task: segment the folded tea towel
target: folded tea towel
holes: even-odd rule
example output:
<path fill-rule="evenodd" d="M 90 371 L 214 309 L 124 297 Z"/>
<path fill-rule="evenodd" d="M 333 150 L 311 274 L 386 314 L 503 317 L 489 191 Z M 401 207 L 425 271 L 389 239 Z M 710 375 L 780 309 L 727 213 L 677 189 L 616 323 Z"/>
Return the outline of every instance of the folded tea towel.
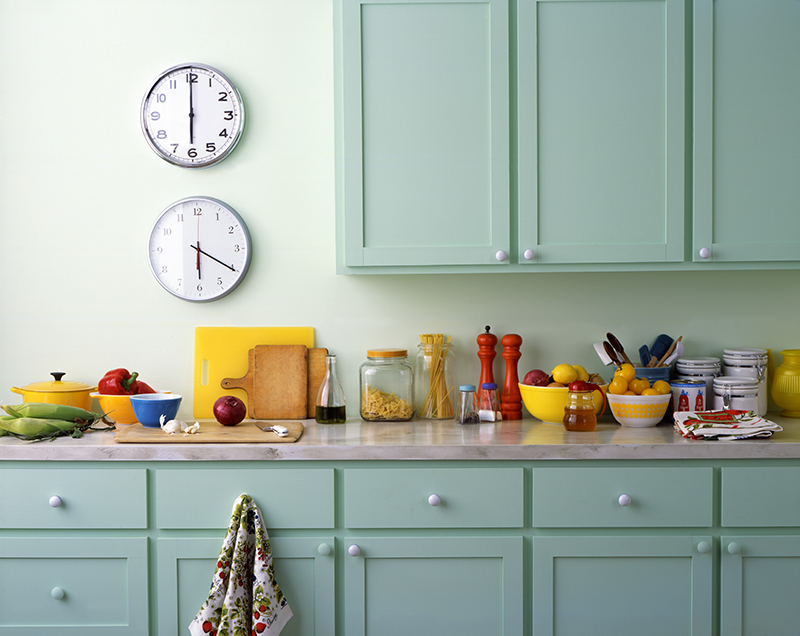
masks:
<path fill-rule="evenodd" d="M 273 562 L 269 539 L 258 507 L 250 496 L 242 494 L 236 500 L 227 534 L 222 546 L 209 596 L 188 628 L 193 636 L 232 636 L 257 634 L 267 636 L 277 636 L 293 614 L 274 577 Z"/>
<path fill-rule="evenodd" d="M 675 429 L 686 438 L 693 439 L 737 440 L 758 437 L 771 437 L 772 433 L 784 430 L 778 424 L 760 417 L 754 411 L 731 410 L 718 410 L 720 411 L 674 412 Z"/>

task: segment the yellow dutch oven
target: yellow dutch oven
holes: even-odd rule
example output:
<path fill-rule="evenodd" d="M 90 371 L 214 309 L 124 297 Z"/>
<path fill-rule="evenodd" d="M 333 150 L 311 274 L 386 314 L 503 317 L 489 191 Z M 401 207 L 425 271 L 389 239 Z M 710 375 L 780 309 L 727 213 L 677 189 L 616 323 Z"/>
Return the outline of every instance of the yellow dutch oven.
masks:
<path fill-rule="evenodd" d="M 63 381 L 64 372 L 53 372 L 54 381 L 44 381 L 29 384 L 21 388 L 15 387 L 9 388 L 12 392 L 22 395 L 24 402 L 34 402 L 54 404 L 62 404 L 92 410 L 92 400 L 90 393 L 98 387 L 79 382 Z"/>

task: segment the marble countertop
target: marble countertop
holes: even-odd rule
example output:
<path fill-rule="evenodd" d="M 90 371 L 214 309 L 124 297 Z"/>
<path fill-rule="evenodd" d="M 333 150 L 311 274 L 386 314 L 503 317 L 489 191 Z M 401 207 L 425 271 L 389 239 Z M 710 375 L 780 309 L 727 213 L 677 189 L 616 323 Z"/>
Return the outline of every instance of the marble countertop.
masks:
<path fill-rule="evenodd" d="M 767 439 L 727 441 L 704 441 L 684 439 L 666 422 L 652 428 L 626 428 L 603 418 L 594 432 L 567 432 L 563 427 L 528 418 L 517 421 L 460 425 L 450 421 L 417 420 L 398 423 L 373 423 L 354 418 L 337 425 L 319 425 L 313 420 L 304 421 L 305 431 L 301 438 L 294 443 L 256 444 L 153 443 L 149 444 L 116 443 L 115 432 L 92 432 L 79 439 L 65 438 L 33 443 L 7 437 L 0 438 L 0 460 L 41 460 L 78 461 L 114 460 L 142 461 L 311 460 L 534 460 L 583 459 L 617 460 L 622 459 L 721 459 L 800 458 L 800 419 L 784 418 L 772 413 L 766 417 L 782 426 L 784 430 Z"/>

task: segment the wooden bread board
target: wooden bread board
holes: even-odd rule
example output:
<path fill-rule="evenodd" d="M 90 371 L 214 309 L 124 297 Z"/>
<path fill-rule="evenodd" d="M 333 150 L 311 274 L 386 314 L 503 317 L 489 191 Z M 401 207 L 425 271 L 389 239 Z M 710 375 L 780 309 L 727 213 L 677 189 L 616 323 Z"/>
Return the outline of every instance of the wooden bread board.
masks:
<path fill-rule="evenodd" d="M 118 426 L 114 442 L 123 443 L 164 443 L 171 444 L 208 443 L 291 443 L 296 441 L 303 435 L 304 427 L 302 421 L 266 421 L 246 420 L 235 426 L 223 426 L 215 421 L 200 421 L 200 431 L 195 434 L 169 434 L 164 432 L 158 427 L 146 427 L 138 423 L 127 426 Z M 283 425 L 289 429 L 289 435 L 285 437 L 280 437 L 274 433 L 261 430 L 261 427 L 271 426 L 276 424 Z"/>

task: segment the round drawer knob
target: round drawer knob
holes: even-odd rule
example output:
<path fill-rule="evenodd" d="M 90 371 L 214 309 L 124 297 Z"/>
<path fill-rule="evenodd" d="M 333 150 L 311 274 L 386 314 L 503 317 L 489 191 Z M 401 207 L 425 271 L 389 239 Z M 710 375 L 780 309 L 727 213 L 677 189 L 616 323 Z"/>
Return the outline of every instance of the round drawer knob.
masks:
<path fill-rule="evenodd" d="M 711 546 L 708 542 L 704 541 L 702 541 L 698 543 L 697 548 L 698 552 L 702 554 L 706 554 L 710 552 L 711 550 Z"/>
<path fill-rule="evenodd" d="M 741 552 L 741 545 L 735 542 L 731 542 L 727 547 L 727 549 L 728 553 L 733 555 L 738 554 Z"/>
<path fill-rule="evenodd" d="M 55 495 L 49 499 L 49 505 L 52 507 L 56 508 L 61 506 L 62 504 L 62 500 L 59 496 Z"/>
<path fill-rule="evenodd" d="M 331 547 L 328 543 L 323 543 L 318 546 L 318 553 L 323 556 L 328 556 L 331 552 Z"/>
<path fill-rule="evenodd" d="M 361 548 L 356 544 L 354 544 L 348 547 L 348 554 L 352 556 L 358 556 L 361 552 Z"/>
<path fill-rule="evenodd" d="M 526 249 L 525 251 L 524 249 L 523 255 L 524 259 L 529 261 L 534 259 L 535 258 L 535 254 L 534 250 L 530 249 Z"/>
<path fill-rule="evenodd" d="M 506 260 L 507 260 L 508 256 L 507 252 L 503 250 L 498 250 L 495 255 L 495 257 L 498 262 L 502 262 Z"/>
<path fill-rule="evenodd" d="M 51 590 L 51 595 L 53 599 L 60 600 L 64 598 L 65 597 L 65 593 L 63 589 L 59 587 L 56 587 Z"/>
<path fill-rule="evenodd" d="M 699 249 L 698 255 L 703 259 L 708 259 L 711 255 L 711 251 L 708 247 L 703 247 Z"/>
<path fill-rule="evenodd" d="M 441 499 L 439 495 L 434 493 L 429 496 L 427 502 L 428 500 L 429 505 L 433 506 L 437 506 L 441 503 Z"/>
<path fill-rule="evenodd" d="M 631 497 L 627 494 L 621 494 L 618 499 L 618 501 L 619 505 L 625 507 L 631 504 Z"/>

